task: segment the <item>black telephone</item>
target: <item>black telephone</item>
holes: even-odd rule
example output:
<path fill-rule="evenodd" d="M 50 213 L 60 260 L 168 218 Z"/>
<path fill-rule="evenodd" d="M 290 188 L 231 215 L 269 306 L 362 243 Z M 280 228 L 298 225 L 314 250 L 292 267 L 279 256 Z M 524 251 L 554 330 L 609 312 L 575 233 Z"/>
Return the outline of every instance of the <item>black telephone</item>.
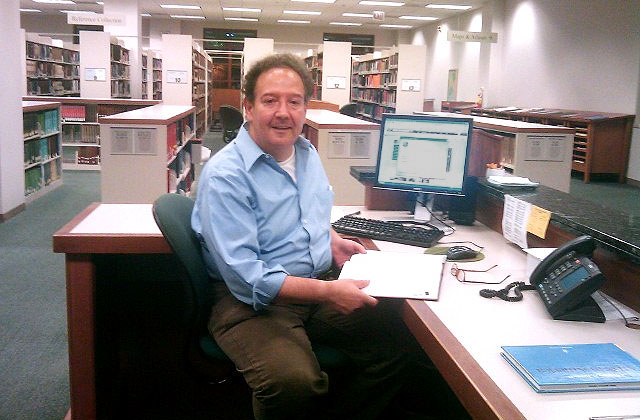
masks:
<path fill-rule="evenodd" d="M 581 236 L 570 241 L 555 250 L 542 261 L 533 271 L 530 278 L 530 283 L 539 293 L 547 309 L 554 319 L 593 322 L 605 322 L 605 317 L 600 308 L 590 295 L 598 289 L 604 282 L 604 276 L 590 258 L 596 246 L 595 240 L 589 236 Z"/>

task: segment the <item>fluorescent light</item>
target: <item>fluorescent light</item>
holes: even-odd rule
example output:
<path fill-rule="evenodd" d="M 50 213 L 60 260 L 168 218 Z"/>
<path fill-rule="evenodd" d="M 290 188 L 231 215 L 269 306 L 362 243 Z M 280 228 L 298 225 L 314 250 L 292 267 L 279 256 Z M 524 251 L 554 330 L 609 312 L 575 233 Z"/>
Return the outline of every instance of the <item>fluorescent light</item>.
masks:
<path fill-rule="evenodd" d="M 147 13 L 141 13 L 140 16 L 145 17 L 151 17 L 151 14 Z"/>
<path fill-rule="evenodd" d="M 104 5 L 104 1 L 96 1 L 96 4 L 100 5 Z"/>
<path fill-rule="evenodd" d="M 42 12 L 41 10 L 35 9 L 27 9 L 19 8 L 20 12 Z"/>
<path fill-rule="evenodd" d="M 380 27 L 391 28 L 399 28 L 408 29 L 413 27 L 410 25 L 389 24 L 388 24 L 381 24 Z"/>
<path fill-rule="evenodd" d="M 96 13 L 92 11 L 88 11 L 70 10 L 58 10 L 62 13 L 66 13 L 67 14 L 71 13 L 84 14 L 96 14 Z"/>
<path fill-rule="evenodd" d="M 438 4 L 429 4 L 424 7 L 438 9 L 460 10 L 467 10 L 472 8 L 472 6 L 466 5 L 458 5 Z"/>
<path fill-rule="evenodd" d="M 308 24 L 312 22 L 308 20 L 295 20 L 285 19 L 281 19 L 276 21 L 279 23 L 284 23 L 303 24 Z"/>
<path fill-rule="evenodd" d="M 292 10 L 283 10 L 283 13 L 286 14 L 306 15 L 321 15 L 321 12 L 315 11 L 310 11 Z"/>
<path fill-rule="evenodd" d="M 358 3 L 361 5 L 383 6 L 395 7 L 399 7 L 405 5 L 405 3 L 403 2 L 383 1 L 373 1 L 363 0 Z"/>
<path fill-rule="evenodd" d="M 349 17 L 353 17 L 372 18 L 373 16 L 373 14 L 363 13 L 342 13 L 342 16 Z"/>
<path fill-rule="evenodd" d="M 57 4 L 75 4 L 75 2 L 71 0 L 32 0 L 37 3 Z"/>
<path fill-rule="evenodd" d="M 416 16 L 406 15 L 404 16 L 399 16 L 399 19 L 415 20 L 430 21 L 436 20 L 439 18 L 422 16 Z"/>
<path fill-rule="evenodd" d="M 234 7 L 223 7 L 222 10 L 225 11 L 247 12 L 260 13 L 262 12 L 262 10 L 258 8 L 254 8 Z"/>
<path fill-rule="evenodd" d="M 252 18 L 234 17 L 225 17 L 224 20 L 237 21 L 247 21 L 256 22 L 259 20 L 256 18 Z"/>
<path fill-rule="evenodd" d="M 290 0 L 293 2 L 297 2 L 314 3 L 320 3 L 331 4 L 335 3 L 335 0 Z"/>
<path fill-rule="evenodd" d="M 164 5 L 166 4 L 161 4 L 160 7 L 168 9 L 185 9 L 196 10 L 200 10 L 200 6 L 192 5 L 174 5 L 170 4 Z"/>
<path fill-rule="evenodd" d="M 343 22 L 331 22 L 328 24 L 333 25 L 351 26 L 359 26 L 363 25 L 361 23 Z"/>
<path fill-rule="evenodd" d="M 170 15 L 171 18 L 182 19 L 205 19 L 205 17 L 204 16 L 190 15 Z"/>

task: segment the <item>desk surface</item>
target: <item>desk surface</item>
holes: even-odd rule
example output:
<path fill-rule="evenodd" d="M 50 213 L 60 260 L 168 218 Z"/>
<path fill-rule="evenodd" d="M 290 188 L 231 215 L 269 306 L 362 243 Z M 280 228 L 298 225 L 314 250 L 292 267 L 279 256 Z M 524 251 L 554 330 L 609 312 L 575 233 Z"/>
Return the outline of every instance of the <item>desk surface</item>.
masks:
<path fill-rule="evenodd" d="M 523 301 L 515 303 L 494 299 L 482 299 L 478 293 L 480 289 L 498 287 L 478 284 L 462 284 L 449 274 L 450 263 L 446 264 L 438 301 L 410 301 L 411 310 L 424 322 L 425 329 L 435 329 L 428 322 L 432 313 L 445 326 L 473 360 L 455 360 L 456 366 L 438 366 L 446 380 L 448 369 L 462 368 L 464 375 L 490 404 L 500 404 L 500 397 L 484 392 L 481 383 L 489 377 L 527 420 L 540 419 L 585 420 L 592 416 L 640 414 L 640 391 L 622 391 L 544 394 L 537 394 L 500 355 L 500 346 L 507 345 L 614 342 L 634 356 L 640 359 L 640 331 L 625 328 L 621 320 L 611 320 L 603 324 L 556 321 L 550 317 L 537 293 L 533 291 L 526 292 Z M 502 287 L 512 281 L 527 281 L 526 254 L 516 246 L 507 242 L 500 234 L 476 222 L 474 226 L 457 226 L 454 235 L 444 237 L 440 242 L 468 240 L 485 247 L 484 252 L 486 257 L 483 261 L 463 264 L 471 269 L 483 269 L 497 263 L 501 274 L 507 273 L 511 275 Z M 369 211 L 362 208 L 344 207 L 335 209 L 336 216 L 360 210 L 365 217 L 381 217 L 398 212 Z M 382 250 L 413 252 L 423 252 L 420 248 L 379 241 L 373 241 Z M 457 347 L 455 342 L 443 342 L 443 347 L 451 349 Z M 474 366 L 476 362 L 482 372 L 476 372 Z"/>
<path fill-rule="evenodd" d="M 621 320 L 613 320 L 602 324 L 578 323 L 552 320 L 536 292 L 525 292 L 525 300 L 515 303 L 480 298 L 477 291 L 488 286 L 460 283 L 450 275 L 447 265 L 444 272 L 438 301 L 406 301 L 403 310 L 403 319 L 472 415 L 478 418 L 584 420 L 592 416 L 640 414 L 640 391 L 626 391 L 538 394 L 500 357 L 500 345 L 585 343 L 612 342 L 640 359 L 640 331 L 625 328 Z M 120 253 L 142 254 L 171 252 L 161 234 L 154 229 L 149 205 L 113 205 L 94 203 L 54 235 L 54 251 L 70 254 Z M 484 247 L 485 259 L 479 262 L 464 264 L 473 269 L 482 269 L 498 263 L 501 273 L 511 274 L 508 282 L 527 279 L 526 254 L 477 221 L 473 227 L 457 226 L 455 234 L 445 237 L 442 241 L 472 241 Z M 398 212 L 367 211 L 362 207 L 335 207 L 333 218 L 359 210 L 367 217 L 384 217 Z M 379 241 L 374 242 L 380 249 L 407 252 L 423 252 L 420 248 Z M 88 365 L 73 366 L 78 356 L 70 356 L 70 369 L 81 377 L 86 376 Z M 75 270 L 68 274 L 68 288 L 84 287 Z M 78 316 L 70 324 L 71 332 L 87 324 L 87 317 Z M 91 327 L 83 341 L 73 348 L 80 353 L 94 332 Z M 80 383 L 72 388 L 72 402 L 83 396 L 74 394 L 74 388 L 80 393 L 85 387 Z M 87 301 L 75 298 L 79 305 Z"/>

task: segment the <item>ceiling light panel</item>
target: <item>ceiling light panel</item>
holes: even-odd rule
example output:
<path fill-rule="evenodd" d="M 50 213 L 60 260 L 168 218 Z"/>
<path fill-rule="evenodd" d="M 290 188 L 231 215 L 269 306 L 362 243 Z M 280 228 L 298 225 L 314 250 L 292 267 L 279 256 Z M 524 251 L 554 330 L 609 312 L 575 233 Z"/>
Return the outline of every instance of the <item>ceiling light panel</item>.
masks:
<path fill-rule="evenodd" d="M 182 19 L 205 19 L 205 17 L 204 16 L 188 15 L 170 15 L 171 18 Z"/>
<path fill-rule="evenodd" d="M 321 15 L 321 12 L 315 11 L 310 11 L 292 10 L 283 10 L 283 13 L 286 14 L 305 15 Z"/>
<path fill-rule="evenodd" d="M 363 25 L 361 23 L 347 22 L 329 22 L 330 25 L 334 25 L 349 26 L 359 26 Z"/>
<path fill-rule="evenodd" d="M 234 17 L 225 17 L 224 20 L 235 21 L 245 21 L 256 22 L 259 20 L 256 18 L 252 18 Z"/>
<path fill-rule="evenodd" d="M 373 14 L 361 13 L 342 13 L 342 16 L 349 17 L 355 17 L 368 18 L 372 18 L 373 16 Z"/>
<path fill-rule="evenodd" d="M 308 20 L 295 20 L 285 19 L 281 19 L 276 21 L 279 23 L 283 23 L 302 24 L 309 24 L 312 22 Z"/>
<path fill-rule="evenodd" d="M 404 16 L 399 16 L 399 19 L 413 20 L 430 21 L 438 20 L 439 19 L 435 17 L 419 16 L 406 15 Z"/>
<path fill-rule="evenodd" d="M 429 4 L 424 7 L 436 9 L 457 10 L 467 10 L 472 8 L 472 6 L 466 5 L 459 5 L 439 4 Z"/>
<path fill-rule="evenodd" d="M 200 10 L 200 6 L 194 5 L 183 5 L 165 4 L 161 4 L 160 6 L 161 8 L 170 9 L 177 9 L 196 10 Z"/>
<path fill-rule="evenodd" d="M 235 7 L 223 7 L 222 10 L 225 11 L 245 12 L 257 13 L 261 13 L 262 11 L 261 9 L 257 8 L 253 8 Z"/>
<path fill-rule="evenodd" d="M 71 0 L 32 0 L 37 3 L 56 4 L 75 4 L 75 2 Z"/>
<path fill-rule="evenodd" d="M 384 6 L 393 7 L 398 7 L 403 6 L 406 4 L 403 2 L 381 1 L 372 1 L 364 0 L 359 2 L 360 5 Z"/>
<path fill-rule="evenodd" d="M 293 2 L 315 3 L 318 3 L 331 4 L 335 3 L 335 0 L 290 0 Z"/>
<path fill-rule="evenodd" d="M 409 29 L 413 27 L 414 26 L 409 25 L 393 24 L 381 24 L 380 27 L 388 28 L 403 29 Z"/>

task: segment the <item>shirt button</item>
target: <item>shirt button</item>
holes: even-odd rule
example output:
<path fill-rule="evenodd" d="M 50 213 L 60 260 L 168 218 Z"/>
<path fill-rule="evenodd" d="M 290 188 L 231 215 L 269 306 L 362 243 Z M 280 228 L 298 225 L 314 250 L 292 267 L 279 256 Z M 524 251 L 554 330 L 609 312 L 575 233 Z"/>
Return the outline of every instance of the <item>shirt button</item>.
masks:
<path fill-rule="evenodd" d="M 308 222 L 308 220 L 306 219 L 302 219 L 302 222 L 305 226 Z"/>

